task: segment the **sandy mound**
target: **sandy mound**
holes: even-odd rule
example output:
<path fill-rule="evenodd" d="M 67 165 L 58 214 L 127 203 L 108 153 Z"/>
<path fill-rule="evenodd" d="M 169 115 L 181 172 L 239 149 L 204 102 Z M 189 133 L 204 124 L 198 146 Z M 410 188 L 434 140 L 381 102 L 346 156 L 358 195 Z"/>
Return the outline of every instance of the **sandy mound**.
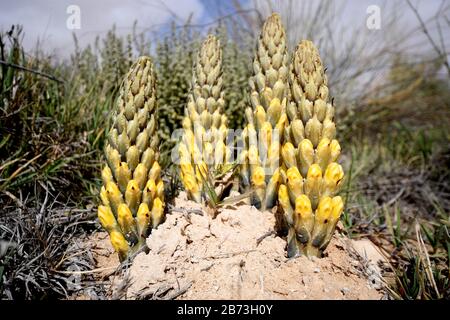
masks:
<path fill-rule="evenodd" d="M 127 298 L 151 297 L 165 291 L 168 296 L 184 299 L 380 299 L 384 294 L 375 288 L 378 283 L 377 270 L 373 270 L 375 276 L 369 277 L 361 272 L 361 264 L 356 258 L 356 251 L 350 254 L 351 241 L 340 236 L 336 236 L 329 246 L 325 258 L 311 260 L 305 257 L 290 259 L 285 258 L 285 240 L 272 234 L 267 236 L 274 227 L 275 220 L 272 213 L 259 211 L 253 207 L 241 205 L 235 208 L 224 208 L 214 220 L 207 213 L 200 214 L 202 207 L 195 203 L 178 198 L 176 202 L 176 211 L 168 215 L 166 221 L 155 230 L 147 240 L 150 250 L 149 254 L 141 253 L 136 257 L 130 269 L 131 285 L 126 293 Z"/>

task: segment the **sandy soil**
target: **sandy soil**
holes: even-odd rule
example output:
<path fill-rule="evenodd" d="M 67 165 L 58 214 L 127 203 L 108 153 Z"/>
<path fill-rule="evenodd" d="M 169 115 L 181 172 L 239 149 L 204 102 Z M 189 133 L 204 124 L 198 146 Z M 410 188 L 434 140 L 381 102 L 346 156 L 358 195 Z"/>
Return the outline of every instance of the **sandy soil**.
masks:
<path fill-rule="evenodd" d="M 382 299 L 384 294 L 380 289 L 380 272 L 376 262 L 383 258 L 369 240 L 352 241 L 336 233 L 334 239 L 328 247 L 324 258 L 311 260 L 305 257 L 290 259 L 285 258 L 285 240 L 273 234 L 267 235 L 273 230 L 275 221 L 273 214 L 269 212 L 261 212 L 253 207 L 246 205 L 224 208 L 214 220 L 199 205 L 184 199 L 182 194 L 176 201 L 175 205 L 177 209 L 167 215 L 166 221 L 155 230 L 147 240 L 147 244 L 151 251 L 147 254 L 141 253 L 135 258 L 128 274 L 130 281 L 125 294 L 120 296 L 130 299 L 143 298 L 211 299 Z M 98 267 L 109 266 L 113 263 L 109 258 L 101 257 Z M 99 241 L 107 244 L 107 239 Z"/>

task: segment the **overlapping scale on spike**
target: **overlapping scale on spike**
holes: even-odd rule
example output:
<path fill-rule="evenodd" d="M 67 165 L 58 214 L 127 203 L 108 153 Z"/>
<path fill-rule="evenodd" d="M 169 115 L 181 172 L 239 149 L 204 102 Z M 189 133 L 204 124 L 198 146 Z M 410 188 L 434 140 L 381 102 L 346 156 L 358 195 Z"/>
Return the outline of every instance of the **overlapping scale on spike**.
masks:
<path fill-rule="evenodd" d="M 278 197 L 280 205 L 288 226 L 288 255 L 292 257 L 299 254 L 305 254 L 311 256 L 320 256 L 330 241 L 336 225 L 343 210 L 343 202 L 341 197 L 336 195 L 342 183 L 344 175 L 342 168 L 337 162 L 341 150 L 338 142 L 335 138 L 334 109 L 329 100 L 326 74 L 317 49 L 311 41 L 304 40 L 299 43 L 291 60 L 289 79 L 289 101 L 286 112 L 288 119 L 284 133 L 284 142 L 281 150 L 282 164 L 281 169 L 282 183 Z"/>
<path fill-rule="evenodd" d="M 111 242 L 122 261 L 143 245 L 151 229 L 155 227 L 163 220 L 164 212 L 164 189 L 158 162 L 159 154 L 159 141 L 157 133 L 157 121 L 156 80 L 152 62 L 149 57 L 140 57 L 131 68 L 125 78 L 120 91 L 113 126 L 110 131 L 105 149 L 106 163 L 101 173 L 103 184 L 100 193 L 102 204 L 98 209 L 98 217 L 101 224 L 110 235 Z"/>
<path fill-rule="evenodd" d="M 241 190 L 245 192 L 252 189 L 251 203 L 262 210 L 272 208 L 276 203 L 280 179 L 279 167 L 280 163 L 280 147 L 281 139 L 287 118 L 285 113 L 288 89 L 288 58 L 285 31 L 278 14 L 273 14 L 265 22 L 259 39 L 253 63 L 253 75 L 249 81 L 251 92 L 251 106 L 246 109 L 247 126 L 243 129 L 242 140 L 242 151 L 239 157 Z"/>
<path fill-rule="evenodd" d="M 329 101 L 329 93 L 327 83 L 327 77 L 318 50 L 312 42 L 308 40 L 302 40 L 297 46 L 291 60 L 289 76 L 289 101 L 287 109 L 287 115 L 289 119 L 289 124 L 285 133 L 287 140 L 295 140 L 297 145 L 301 140 L 305 138 L 310 140 L 316 149 L 323 138 L 333 140 L 335 136 L 334 111 L 334 107 Z"/>
<path fill-rule="evenodd" d="M 227 166 L 231 161 L 232 151 L 226 144 L 228 135 L 227 118 L 223 113 L 225 105 L 222 78 L 222 52 L 219 40 L 210 34 L 202 44 L 193 67 L 193 73 L 190 92 L 183 122 L 184 131 L 179 148 L 181 178 L 189 198 L 197 202 L 201 202 L 203 195 L 203 182 L 211 174 Z"/>

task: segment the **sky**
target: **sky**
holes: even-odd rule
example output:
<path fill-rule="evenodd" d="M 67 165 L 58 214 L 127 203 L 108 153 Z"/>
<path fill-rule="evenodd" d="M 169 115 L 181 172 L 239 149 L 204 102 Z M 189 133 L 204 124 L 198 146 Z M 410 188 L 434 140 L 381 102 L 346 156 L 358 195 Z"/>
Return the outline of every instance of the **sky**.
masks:
<path fill-rule="evenodd" d="M 25 34 L 24 43 L 25 49 L 32 49 L 38 39 L 44 43 L 47 49 L 64 52 L 73 45 L 72 32 L 76 34 L 82 45 L 93 41 L 97 35 L 104 34 L 115 24 L 119 33 L 125 34 L 131 31 L 134 21 L 138 20 L 138 27 L 156 30 L 171 20 L 174 15 L 186 20 L 192 11 L 194 21 L 198 21 L 204 15 L 204 7 L 200 0 L 166 0 L 162 1 L 146 0 L 134 0 L 128 1 L 118 0 L 15 0 L 0 0 L 0 30 L 6 30 L 13 24 L 23 24 Z M 67 29 L 67 21 L 71 15 L 67 13 L 67 8 L 72 5 L 77 5 L 80 10 L 80 29 Z"/>
<path fill-rule="evenodd" d="M 88 43 L 92 43 L 97 35 L 103 35 L 115 24 L 118 32 L 125 35 L 132 30 L 133 21 L 138 20 L 138 28 L 157 33 L 167 27 L 173 19 L 180 24 L 192 14 L 192 23 L 203 24 L 213 21 L 217 18 L 219 6 L 225 14 L 234 12 L 230 1 L 208 0 L 108 0 L 0 0 L 0 30 L 7 31 L 12 24 L 18 23 L 24 26 L 25 36 L 23 42 L 26 50 L 30 50 L 35 46 L 38 39 L 45 50 L 64 55 L 71 52 L 73 46 L 72 31 L 76 34 L 82 46 Z M 381 9 L 381 19 L 389 9 L 385 5 L 386 1 L 380 0 L 334 0 L 345 5 L 344 10 L 338 22 L 347 25 L 351 28 L 365 28 L 366 19 L 368 15 L 366 11 L 370 5 L 378 5 Z M 441 4 L 441 0 L 417 1 L 412 2 L 418 4 L 419 12 L 425 19 L 434 14 Z M 66 24 L 71 15 L 67 10 L 70 5 L 76 5 L 80 10 L 80 29 L 69 29 Z M 407 25 L 415 25 L 417 21 L 410 10 L 404 5 L 398 13 L 399 19 L 403 19 Z M 266 0 L 242 0 L 244 9 L 255 5 L 264 6 Z M 274 10 L 281 9 L 287 0 L 275 0 L 273 6 Z M 405 4 L 405 0 L 395 0 L 391 2 L 401 2 Z M 450 34 L 445 34 L 445 39 L 450 39 Z M 387 32 L 381 28 L 381 32 Z"/>

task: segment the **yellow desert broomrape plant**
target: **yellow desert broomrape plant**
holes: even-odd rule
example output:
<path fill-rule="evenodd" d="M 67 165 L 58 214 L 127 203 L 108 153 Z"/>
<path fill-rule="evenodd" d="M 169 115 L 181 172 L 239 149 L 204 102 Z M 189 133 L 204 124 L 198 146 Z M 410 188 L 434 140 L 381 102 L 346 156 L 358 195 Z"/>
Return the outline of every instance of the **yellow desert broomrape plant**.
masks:
<path fill-rule="evenodd" d="M 288 56 L 285 31 L 280 18 L 277 14 L 272 14 L 266 21 L 263 26 L 258 43 L 253 65 L 253 75 L 250 79 L 251 94 L 250 99 L 252 107 L 246 108 L 247 125 L 244 129 L 242 134 L 243 150 L 239 156 L 241 187 L 245 192 L 252 191 L 251 204 L 262 210 L 269 209 L 276 204 L 278 189 L 280 182 L 279 160 L 280 152 L 280 142 L 285 124 L 286 118 L 285 110 L 287 101 L 288 85 Z"/>
<path fill-rule="evenodd" d="M 190 92 L 183 122 L 183 136 L 178 148 L 180 159 L 181 179 L 187 192 L 188 198 L 200 203 L 207 195 L 207 188 L 211 177 L 230 168 L 232 152 L 226 145 L 226 141 L 228 133 L 227 124 L 227 118 L 223 113 L 225 103 L 224 98 L 222 74 L 222 52 L 219 41 L 214 35 L 209 35 L 202 45 L 199 51 L 193 67 L 193 73 Z"/>
<path fill-rule="evenodd" d="M 282 181 L 278 193 L 279 204 L 283 211 L 288 230 L 288 256 L 292 257 L 301 254 L 319 257 L 330 241 L 344 207 L 342 198 L 336 195 L 342 183 L 344 175 L 342 167 L 336 162 L 340 153 L 340 145 L 335 138 L 334 107 L 329 101 L 329 94 L 327 84 L 327 77 L 317 49 L 311 41 L 303 40 L 297 46 L 291 61 L 289 83 L 289 101 L 286 111 L 288 119 L 284 135 L 284 142 L 281 149 L 282 167 L 281 173 Z"/>
<path fill-rule="evenodd" d="M 103 184 L 100 193 L 102 204 L 98 208 L 98 217 L 101 224 L 110 236 L 111 243 L 122 261 L 143 246 L 150 231 L 161 223 L 164 217 L 164 186 L 160 175 L 161 169 L 158 163 L 159 153 L 159 141 L 157 133 L 157 120 L 156 79 L 152 62 L 150 58 L 145 56 L 139 58 L 133 65 L 123 81 L 119 97 L 113 126 L 110 131 L 105 149 L 106 164 L 101 173 Z"/>
<path fill-rule="evenodd" d="M 238 157 L 241 191 L 250 195 L 251 204 L 262 210 L 270 209 L 277 205 L 287 236 L 289 258 L 299 255 L 320 256 L 330 241 L 344 207 L 342 199 L 337 194 L 344 178 L 343 168 L 337 163 L 341 147 L 335 138 L 334 107 L 330 102 L 325 71 L 317 49 L 311 41 L 304 40 L 299 43 L 289 63 L 285 32 L 279 16 L 273 13 L 263 25 L 253 63 L 253 75 L 249 80 L 251 92 L 250 99 L 251 104 L 245 111 L 247 123 L 240 138 L 242 149 Z M 122 84 L 113 126 L 109 134 L 105 152 L 107 163 L 102 172 L 103 185 L 100 194 L 103 205 L 98 207 L 98 216 L 101 224 L 108 231 L 113 246 L 122 261 L 143 246 L 150 230 L 162 222 L 164 215 L 164 186 L 160 175 L 157 121 L 156 79 L 150 57 L 141 57 L 132 67 Z M 180 143 L 175 150 L 179 157 L 180 176 L 189 199 L 197 202 L 210 201 L 212 188 L 214 201 L 217 178 L 234 169 L 233 149 L 226 144 L 229 133 L 227 118 L 223 113 L 225 106 L 222 75 L 222 51 L 218 39 L 210 34 L 203 43 L 194 62 L 191 86 L 183 120 L 183 132 Z"/>

